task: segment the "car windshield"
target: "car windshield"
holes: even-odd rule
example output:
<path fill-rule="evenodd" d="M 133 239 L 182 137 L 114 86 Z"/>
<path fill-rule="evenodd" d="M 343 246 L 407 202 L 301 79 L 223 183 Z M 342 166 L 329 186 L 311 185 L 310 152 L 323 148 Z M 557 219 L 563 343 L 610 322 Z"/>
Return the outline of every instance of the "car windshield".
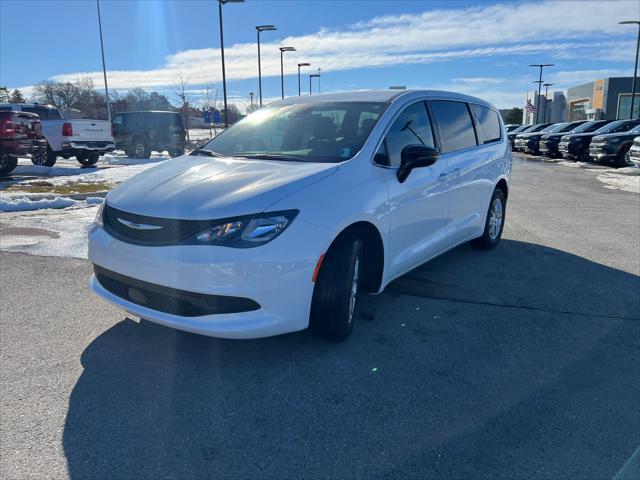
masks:
<path fill-rule="evenodd" d="M 599 129 L 595 130 L 595 133 L 598 134 L 610 133 L 617 129 L 619 127 L 627 122 L 627 120 L 618 120 L 607 124 Z"/>
<path fill-rule="evenodd" d="M 602 126 L 602 122 L 597 122 L 591 121 L 582 124 L 570 131 L 570 133 L 580 133 L 591 132 Z"/>
<path fill-rule="evenodd" d="M 527 130 L 527 132 L 539 132 L 543 130 L 549 126 L 545 124 L 536 124 L 538 125 L 533 125 L 531 129 Z"/>
<path fill-rule="evenodd" d="M 225 156 L 240 156 L 250 158 L 333 163 L 344 161 L 353 157 L 361 148 L 377 121 L 389 104 L 381 102 L 310 102 L 290 105 L 276 105 L 258 110 L 229 128 L 206 144 L 202 150 Z"/>
<path fill-rule="evenodd" d="M 520 133 L 530 128 L 530 125 L 522 125 L 509 132 L 512 133 Z"/>
<path fill-rule="evenodd" d="M 565 123 L 560 123 L 558 124 L 554 124 L 542 130 L 542 132 L 547 133 L 562 132 L 564 128 L 569 124 Z"/>

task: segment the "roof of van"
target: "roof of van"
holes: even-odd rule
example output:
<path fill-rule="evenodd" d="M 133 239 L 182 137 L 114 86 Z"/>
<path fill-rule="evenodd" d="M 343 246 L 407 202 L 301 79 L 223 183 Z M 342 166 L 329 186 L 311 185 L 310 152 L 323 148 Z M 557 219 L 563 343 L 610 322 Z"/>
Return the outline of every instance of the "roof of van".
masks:
<path fill-rule="evenodd" d="M 0 107 L 12 106 L 29 107 L 38 107 L 50 109 L 56 109 L 58 108 L 53 105 L 34 103 L 10 103 L 6 102 L 8 103 L 0 103 Z"/>
<path fill-rule="evenodd" d="M 490 106 L 489 103 L 479 98 L 454 92 L 431 90 L 406 90 L 388 89 L 386 90 L 364 90 L 334 93 L 297 96 L 290 97 L 272 103 L 277 104 L 291 104 L 315 102 L 345 102 L 349 101 L 356 102 L 392 102 L 405 97 L 410 97 L 423 95 L 429 97 L 443 97 L 454 100 L 465 101 L 482 104 Z"/>

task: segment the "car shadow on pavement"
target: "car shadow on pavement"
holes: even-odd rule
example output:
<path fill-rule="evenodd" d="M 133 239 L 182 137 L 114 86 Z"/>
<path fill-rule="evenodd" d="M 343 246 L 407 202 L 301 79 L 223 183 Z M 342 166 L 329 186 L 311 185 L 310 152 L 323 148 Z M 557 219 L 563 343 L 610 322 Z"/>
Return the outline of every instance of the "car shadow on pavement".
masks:
<path fill-rule="evenodd" d="M 363 298 L 360 323 L 349 341 L 338 344 L 321 342 L 305 332 L 258 340 L 236 341 L 208 338 L 126 318 L 95 338 L 82 354 L 83 370 L 71 396 L 62 440 L 71 478 L 372 478 L 477 478 L 505 472 L 526 477 L 543 464 L 549 477 L 610 478 L 636 446 L 640 368 L 637 352 L 640 347 L 639 277 L 554 249 L 505 239 L 495 251 L 477 253 L 465 245 L 393 282 L 384 294 Z"/>

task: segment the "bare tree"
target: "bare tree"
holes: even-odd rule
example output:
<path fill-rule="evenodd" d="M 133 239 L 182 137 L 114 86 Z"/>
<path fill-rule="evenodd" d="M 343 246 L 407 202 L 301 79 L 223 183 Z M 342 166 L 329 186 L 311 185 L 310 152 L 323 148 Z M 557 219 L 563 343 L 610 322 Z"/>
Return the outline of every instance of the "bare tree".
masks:
<path fill-rule="evenodd" d="M 190 141 L 189 134 L 189 110 L 193 97 L 189 94 L 188 89 L 188 80 L 183 77 L 182 70 L 179 77 L 179 83 L 173 86 L 174 95 L 175 94 L 179 101 L 180 110 L 181 110 L 185 127 L 187 134 L 187 140 Z"/>
<path fill-rule="evenodd" d="M 71 108 L 78 99 L 80 94 L 78 87 L 74 84 L 70 82 L 57 82 L 48 80 L 42 82 L 35 87 L 36 95 L 41 102 L 44 103 L 53 105 L 63 110 Z"/>

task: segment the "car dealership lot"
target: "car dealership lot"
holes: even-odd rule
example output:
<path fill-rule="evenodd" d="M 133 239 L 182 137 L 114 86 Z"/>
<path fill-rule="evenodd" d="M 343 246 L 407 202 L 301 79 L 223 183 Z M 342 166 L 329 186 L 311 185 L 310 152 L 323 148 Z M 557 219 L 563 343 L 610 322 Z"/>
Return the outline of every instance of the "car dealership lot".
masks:
<path fill-rule="evenodd" d="M 613 478 L 640 444 L 640 299 L 640 199 L 636 193 L 605 188 L 597 168 L 574 167 L 516 155 L 503 242 L 494 251 L 478 252 L 465 245 L 397 280 L 381 296 L 366 297 L 354 335 L 345 344 L 322 343 L 305 332 L 262 340 L 226 341 L 192 335 L 131 319 L 94 297 L 86 286 L 92 269 L 85 260 L 0 252 L 2 391 L 0 470 L 6 478 L 190 478 L 369 478 L 480 477 L 525 478 Z M 0 216 L 0 236 L 12 225 Z"/>

